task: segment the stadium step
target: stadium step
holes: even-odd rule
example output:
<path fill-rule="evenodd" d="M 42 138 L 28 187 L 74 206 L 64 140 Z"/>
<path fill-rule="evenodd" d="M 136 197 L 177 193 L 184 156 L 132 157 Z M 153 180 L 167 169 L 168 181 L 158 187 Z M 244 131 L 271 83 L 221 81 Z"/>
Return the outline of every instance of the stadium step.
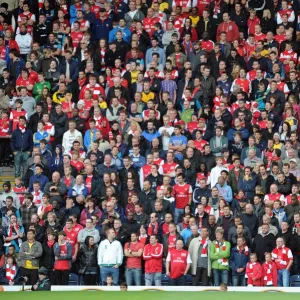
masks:
<path fill-rule="evenodd" d="M 3 183 L 7 181 L 10 181 L 13 187 L 14 183 L 14 168 L 6 167 L 1 167 L 0 170 L 0 193 L 4 192 L 3 191 Z"/>

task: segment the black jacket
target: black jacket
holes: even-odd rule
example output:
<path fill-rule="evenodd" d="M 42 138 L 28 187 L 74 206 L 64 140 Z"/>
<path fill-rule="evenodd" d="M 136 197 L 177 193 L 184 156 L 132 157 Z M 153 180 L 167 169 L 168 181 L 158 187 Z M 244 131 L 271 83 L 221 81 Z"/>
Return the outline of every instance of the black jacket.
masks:
<path fill-rule="evenodd" d="M 253 247 L 252 252 L 256 253 L 257 254 L 258 262 L 259 262 L 261 263 L 265 261 L 265 254 L 266 252 L 270 252 L 271 253 L 276 246 L 276 238 L 273 234 L 269 233 L 269 234 L 263 237 L 261 234 L 257 234 L 254 239 Z"/>
<path fill-rule="evenodd" d="M 43 113 L 40 113 L 36 112 L 32 115 L 31 115 L 28 126 L 32 131 L 32 133 L 38 132 L 37 131 L 37 125 L 40 120 L 42 120 Z"/>
<path fill-rule="evenodd" d="M 49 22 L 45 22 L 45 24 L 37 24 L 37 25 L 33 27 L 33 38 L 35 42 L 37 42 L 42 46 L 46 45 L 48 40 L 48 36 L 51 31 L 50 24 Z"/>
<path fill-rule="evenodd" d="M 137 233 L 139 232 L 140 224 L 135 220 L 131 220 L 130 223 L 128 219 L 125 224 L 124 222 L 122 226 L 127 232 L 128 238 L 130 238 L 131 234 L 133 233 Z"/>
<path fill-rule="evenodd" d="M 62 112 L 63 113 L 58 114 L 55 112 L 54 114 L 50 116 L 50 121 L 55 127 L 55 138 L 62 138 L 64 133 L 65 133 L 65 127 L 67 120 L 67 116 L 66 114 Z"/>
<path fill-rule="evenodd" d="M 242 221 L 244 226 L 248 227 L 251 232 L 252 236 L 252 239 L 257 234 L 258 228 L 258 219 L 254 213 L 250 215 L 248 214 L 242 214 L 241 217 Z"/>
<path fill-rule="evenodd" d="M 198 37 L 199 40 L 202 39 L 202 35 L 204 32 L 208 32 L 209 34 L 209 38 L 212 39 L 216 37 L 214 35 L 213 37 L 214 29 L 212 23 L 210 20 L 206 23 L 206 29 L 205 27 L 205 23 L 202 17 L 201 17 L 196 26 L 196 30 Z"/>
<path fill-rule="evenodd" d="M 93 268 L 97 273 L 98 262 L 97 264 L 97 257 L 98 247 L 99 246 L 95 245 L 91 248 L 87 246 L 89 238 L 90 237 L 86 237 L 85 243 L 83 245 L 80 249 L 78 253 L 79 268 L 79 272 L 80 274 L 84 274 L 85 272 L 83 271 L 92 271 Z"/>
<path fill-rule="evenodd" d="M 43 254 L 41 260 L 41 266 L 42 266 L 50 270 L 53 270 L 55 261 L 54 248 L 54 243 L 50 248 L 47 243 L 48 242 L 44 242 L 42 245 L 43 250 Z"/>

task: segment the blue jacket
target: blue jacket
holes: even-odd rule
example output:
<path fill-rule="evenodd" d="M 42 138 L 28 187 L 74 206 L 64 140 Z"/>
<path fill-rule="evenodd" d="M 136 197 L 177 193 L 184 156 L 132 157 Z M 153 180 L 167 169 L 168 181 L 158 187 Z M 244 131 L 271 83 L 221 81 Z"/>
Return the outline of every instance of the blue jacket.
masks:
<path fill-rule="evenodd" d="M 219 195 L 223 197 L 224 198 L 226 202 L 231 203 L 233 199 L 233 196 L 231 187 L 225 183 L 223 183 L 225 184 L 221 187 L 219 183 L 217 183 L 216 186 L 219 191 Z"/>
<path fill-rule="evenodd" d="M 122 31 L 122 37 L 125 42 L 130 43 L 131 33 L 130 29 L 128 27 L 122 28 L 118 26 L 114 28 L 109 32 L 109 42 L 116 40 L 116 35 L 117 31 Z"/>
<path fill-rule="evenodd" d="M 70 24 L 71 24 L 75 21 L 77 20 L 77 10 L 74 4 L 70 6 Z M 82 7 L 83 9 L 83 4 Z"/>
<path fill-rule="evenodd" d="M 112 29 L 112 20 L 110 19 L 106 19 L 103 21 L 97 18 L 92 28 L 92 40 L 95 41 L 102 39 L 104 39 L 108 40 L 110 30 Z"/>
<path fill-rule="evenodd" d="M 231 251 L 230 260 L 229 264 L 232 271 L 232 275 L 244 275 L 245 273 L 247 263 L 250 261 L 250 249 L 247 251 L 249 252 L 247 256 L 245 253 L 245 249 L 244 251 L 243 249 L 241 254 L 237 248 L 238 247 L 234 247 Z M 235 271 L 239 268 L 244 268 L 244 271 L 240 273 L 238 273 Z"/>
<path fill-rule="evenodd" d="M 134 169 L 135 168 L 139 173 L 140 168 L 146 164 L 146 160 L 145 157 L 141 156 L 141 155 L 138 157 L 134 157 L 133 155 L 129 155 L 132 161 Z"/>
<path fill-rule="evenodd" d="M 252 179 L 245 181 L 243 177 L 240 177 L 238 183 L 238 190 L 242 189 L 244 192 L 247 198 L 249 198 L 253 199 L 255 194 L 255 185 L 256 187 L 257 180 L 256 176 L 251 175 L 252 177 Z"/>
<path fill-rule="evenodd" d="M 118 6 L 117 13 L 119 19 L 122 18 L 124 18 L 126 13 L 128 12 L 128 8 L 127 3 L 126 3 L 123 1 L 121 1 Z M 112 8 L 115 12 L 115 5 L 113 3 L 114 3 L 112 0 L 111 4 L 112 4 Z"/>
<path fill-rule="evenodd" d="M 164 49 L 157 47 L 157 49 L 155 49 L 152 47 L 148 49 L 146 53 L 146 58 L 145 65 L 149 64 L 152 60 L 152 54 L 154 53 L 158 53 L 159 55 L 159 64 L 165 65 L 166 58 Z"/>
<path fill-rule="evenodd" d="M 84 197 L 87 197 L 88 193 L 88 188 L 85 186 L 83 186 L 79 188 L 78 189 L 77 185 L 73 185 L 75 186 L 69 188 L 68 195 L 68 197 L 74 197 L 80 195 L 84 195 Z"/>
<path fill-rule="evenodd" d="M 9 65 L 9 69 L 11 76 L 15 79 L 17 79 L 20 74 L 22 69 L 25 68 L 25 63 L 24 59 L 20 57 L 14 63 L 13 60 L 10 60 Z"/>
<path fill-rule="evenodd" d="M 185 246 L 188 240 L 192 235 L 192 231 L 191 231 L 190 227 L 185 228 L 183 231 L 182 229 L 181 235 L 184 241 Z"/>
<path fill-rule="evenodd" d="M 78 77 L 79 69 L 79 65 L 77 61 L 73 59 L 71 59 L 69 65 L 70 63 L 70 75 L 72 80 L 76 80 Z M 61 74 L 65 74 L 66 72 L 66 60 L 64 59 L 59 66 L 59 70 Z"/>
<path fill-rule="evenodd" d="M 48 177 L 42 174 L 40 175 L 35 175 L 30 177 L 29 186 L 29 192 L 32 192 L 33 190 L 33 183 L 38 182 L 39 182 L 41 187 L 40 188 L 42 192 L 45 186 L 49 181 Z"/>
<path fill-rule="evenodd" d="M 277 212 L 274 208 L 273 211 L 274 215 L 278 220 L 280 228 L 281 228 L 281 223 L 287 220 L 287 218 L 286 214 L 284 210 L 285 209 L 281 207 L 281 209 L 280 207 L 278 211 Z"/>
<path fill-rule="evenodd" d="M 28 152 L 32 152 L 33 146 L 33 135 L 31 130 L 26 128 L 24 133 L 18 128 L 12 132 L 12 135 L 10 140 L 10 144 L 12 152 L 19 151 Z"/>
<path fill-rule="evenodd" d="M 90 134 L 91 130 L 89 130 L 91 129 L 87 130 L 84 136 L 84 145 L 86 149 L 87 150 L 88 150 L 90 146 L 92 141 L 91 142 L 91 138 Z M 94 133 L 93 137 L 93 141 L 97 140 L 96 139 L 96 132 L 99 131 L 95 128 L 93 133 Z"/>
<path fill-rule="evenodd" d="M 247 129 L 242 127 L 240 130 L 238 130 L 235 128 L 233 128 L 229 129 L 228 134 L 227 132 L 227 137 L 229 141 L 234 141 L 234 133 L 238 131 L 241 132 L 242 136 L 243 141 L 244 140 L 247 140 L 249 136 L 249 133 Z"/>

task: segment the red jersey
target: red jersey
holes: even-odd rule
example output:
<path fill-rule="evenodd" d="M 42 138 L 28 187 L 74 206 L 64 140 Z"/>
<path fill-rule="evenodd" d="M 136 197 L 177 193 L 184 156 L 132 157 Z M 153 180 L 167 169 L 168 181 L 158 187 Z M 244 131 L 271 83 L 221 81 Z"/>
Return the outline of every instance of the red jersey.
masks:
<path fill-rule="evenodd" d="M 73 45 L 76 49 L 77 48 L 84 36 L 84 33 L 79 31 L 80 32 L 71 32 L 70 35 L 72 39 Z"/>
<path fill-rule="evenodd" d="M 184 275 L 186 268 L 188 263 L 191 263 L 191 259 L 187 250 L 181 249 L 183 250 L 172 249 L 168 254 L 167 261 L 171 262 L 170 263 L 170 278 L 175 279 L 180 277 Z"/>
<path fill-rule="evenodd" d="M 174 28 L 179 32 L 183 26 L 185 19 L 184 17 L 180 16 L 178 16 L 175 21 L 174 24 Z"/>
<path fill-rule="evenodd" d="M 33 20 L 35 22 L 36 20 L 35 15 L 33 13 L 29 12 L 25 13 L 26 12 L 23 12 L 19 14 L 18 17 L 18 22 L 21 22 L 22 18 L 26 18 L 28 20 Z"/>
<path fill-rule="evenodd" d="M 211 2 L 210 0 L 199 0 L 197 1 L 198 15 L 201 16 L 202 16 L 204 10 L 208 10 L 209 7 Z"/>
<path fill-rule="evenodd" d="M 252 45 L 247 42 L 245 43 L 246 57 L 246 58 L 250 58 L 253 52 L 255 51 L 256 45 L 255 43 Z"/>
<path fill-rule="evenodd" d="M 175 249 L 176 245 L 176 241 L 177 239 L 176 234 L 172 236 L 172 235 L 169 234 L 168 239 L 168 252 L 172 250 L 173 249 Z"/>
<path fill-rule="evenodd" d="M 249 93 L 250 87 L 250 81 L 247 79 L 238 78 L 236 79 L 235 79 L 232 85 L 232 87 L 235 85 L 239 85 L 244 92 Z"/>
<path fill-rule="evenodd" d="M 17 187 L 16 185 L 12 190 L 17 194 L 21 205 L 23 205 L 24 200 L 26 191 L 27 191 L 27 188 L 23 186 Z"/>
<path fill-rule="evenodd" d="M 285 246 L 283 246 L 279 248 L 277 246 L 272 252 L 272 258 L 276 264 L 277 270 L 281 270 L 286 269 L 288 265 L 290 260 L 293 260 L 293 256 L 291 250 Z"/>
<path fill-rule="evenodd" d="M 71 27 L 69 20 L 65 19 L 63 20 L 65 21 L 60 22 L 58 19 L 58 23 L 59 21 L 61 28 L 62 26 L 65 31 L 67 29 L 65 28 Z"/>
<path fill-rule="evenodd" d="M 84 110 L 86 111 L 90 111 L 91 108 L 93 104 L 93 100 L 91 99 L 83 99 L 84 103 Z"/>
<path fill-rule="evenodd" d="M 275 40 L 279 43 L 279 47 L 281 43 L 286 40 L 286 38 L 285 34 L 280 34 L 282 35 L 276 35 L 274 36 L 274 40 Z"/>
<path fill-rule="evenodd" d="M 79 99 L 84 99 L 84 93 L 86 89 L 92 91 L 93 95 L 93 99 L 97 99 L 100 94 L 105 96 L 105 91 L 103 87 L 96 83 L 94 86 L 88 84 L 83 87 L 82 88 L 80 92 Z"/>
<path fill-rule="evenodd" d="M 13 109 L 10 114 L 9 121 L 12 122 L 12 131 L 16 130 L 17 128 L 17 124 L 18 126 L 20 116 L 25 116 L 27 120 L 27 114 L 25 110 L 23 109 L 20 111 L 16 111 L 18 110 Z"/>
<path fill-rule="evenodd" d="M 187 130 L 191 133 L 198 128 L 198 122 L 191 122 L 193 121 L 187 123 Z"/>
<path fill-rule="evenodd" d="M 104 138 L 105 138 L 110 130 L 110 126 L 108 121 L 106 117 L 104 116 L 100 116 L 99 118 L 95 118 L 94 116 L 94 118 L 96 122 L 95 126 L 98 130 L 102 132 Z"/>
<path fill-rule="evenodd" d="M 180 209 L 184 209 L 185 206 L 189 204 L 189 200 L 192 193 L 192 188 L 189 184 L 185 183 L 186 184 L 180 185 L 178 184 L 174 185 L 173 189 L 175 194 L 175 200 L 176 208 Z"/>
<path fill-rule="evenodd" d="M 281 52 L 280 56 L 280 60 L 282 63 L 287 60 L 291 60 L 295 62 L 296 65 L 297 63 L 297 53 L 291 50 L 286 50 L 282 52 Z M 290 71 L 290 69 L 289 64 L 284 64 L 284 68 L 286 73 Z"/>
<path fill-rule="evenodd" d="M 85 182 L 85 186 L 86 186 L 88 190 L 88 194 L 91 194 L 92 187 L 92 183 L 93 175 L 88 175 L 86 178 Z"/>
<path fill-rule="evenodd" d="M 63 231 L 66 233 L 66 239 L 72 246 L 72 255 L 76 254 L 75 253 L 75 246 L 77 243 L 78 232 L 77 232 L 72 228 L 69 232 L 67 229 Z"/>
<path fill-rule="evenodd" d="M 205 40 L 200 40 L 202 49 L 205 50 L 212 51 L 214 48 L 214 42 L 210 40 L 204 41 Z"/>
<path fill-rule="evenodd" d="M 69 260 L 64 260 L 60 259 L 55 261 L 54 270 L 68 270 L 70 269 Z M 65 242 L 65 244 L 59 246 L 60 250 L 60 256 L 63 256 L 67 255 L 67 242 Z M 56 248 L 56 245 L 55 246 Z"/>
<path fill-rule="evenodd" d="M 4 45 L 0 47 L 0 59 L 5 60 L 6 60 L 7 53 L 7 49 L 8 50 L 6 45 Z"/>
<path fill-rule="evenodd" d="M 162 171 L 163 175 L 169 175 L 169 176 L 174 178 L 175 176 L 175 170 L 178 165 L 178 164 L 174 162 L 170 163 L 167 162 L 162 165 Z"/>
<path fill-rule="evenodd" d="M 144 181 L 146 177 L 150 174 L 151 174 L 152 165 L 147 164 L 143 166 L 142 165 L 141 171 L 142 169 L 143 179 Z"/>
<path fill-rule="evenodd" d="M 248 18 L 247 22 L 248 30 L 248 34 L 255 34 L 255 25 L 259 25 L 260 23 L 260 19 L 256 16 L 255 15 L 254 19 Z"/>
<path fill-rule="evenodd" d="M 30 85 L 34 85 L 35 83 L 29 76 L 27 79 L 23 79 L 21 75 L 17 78 L 16 82 L 16 86 L 21 86 L 25 87 Z"/>
<path fill-rule="evenodd" d="M 101 7 L 97 5 L 95 5 L 91 6 L 91 10 L 90 8 L 91 12 L 93 12 L 95 15 L 97 20 L 98 19 L 100 18 L 100 9 Z"/>
<path fill-rule="evenodd" d="M 157 243 L 154 245 L 148 244 L 144 246 L 143 258 L 146 262 L 145 263 L 145 273 L 153 273 L 162 272 L 162 263 L 163 249 L 163 245 L 159 243 Z"/>
<path fill-rule="evenodd" d="M 148 33 L 151 38 L 155 30 L 155 26 L 154 28 L 155 23 L 160 23 L 160 19 L 157 17 L 153 17 L 151 18 L 147 17 L 143 19 L 144 30 Z"/>
<path fill-rule="evenodd" d="M 257 262 L 258 263 L 253 263 L 249 262 L 246 267 L 246 272 L 245 277 L 248 278 L 248 284 L 250 284 L 254 286 L 262 286 L 261 281 L 262 283 L 262 269 L 261 265 Z M 256 280 L 253 280 L 254 279 Z"/>
<path fill-rule="evenodd" d="M 76 161 L 72 160 L 70 161 L 70 165 L 74 166 L 77 170 L 78 172 L 82 172 L 80 171 L 84 168 L 84 164 L 80 161 L 79 160 L 75 162 Z"/>
<path fill-rule="evenodd" d="M 258 34 L 254 33 L 254 38 L 256 45 L 258 41 L 265 40 L 266 39 L 266 35 L 263 33 Z"/>
<path fill-rule="evenodd" d="M 172 7 L 177 6 L 175 7 L 180 6 L 181 8 L 185 8 L 189 7 L 190 9 L 191 5 L 191 1 L 189 0 L 173 0 L 172 5 Z M 189 15 L 189 13 L 187 12 L 183 12 L 181 13 L 184 18 L 187 18 Z"/>
<path fill-rule="evenodd" d="M 194 139 L 194 144 L 197 149 L 201 152 L 205 151 L 204 150 L 204 146 L 208 144 L 208 142 L 202 139 L 201 141 L 195 140 Z"/>
<path fill-rule="evenodd" d="M 9 134 L 9 119 L 7 118 L 2 118 L 4 119 L 0 119 L 0 136 L 8 136 Z"/>

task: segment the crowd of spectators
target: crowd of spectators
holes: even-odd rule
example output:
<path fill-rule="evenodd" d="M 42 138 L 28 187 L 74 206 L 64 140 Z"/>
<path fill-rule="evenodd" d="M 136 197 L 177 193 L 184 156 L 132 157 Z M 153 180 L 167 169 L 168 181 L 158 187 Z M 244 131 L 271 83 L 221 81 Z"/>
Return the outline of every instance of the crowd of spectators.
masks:
<path fill-rule="evenodd" d="M 18 285 L 20 276 L 26 277 L 31 285 L 36 285 L 40 266 L 48 274 L 51 284 L 68 285 L 70 273 L 79 275 L 85 285 L 103 284 L 114 285 L 125 280 L 128 285 L 161 285 L 162 281 L 174 285 L 210 285 L 230 284 L 234 286 L 289 286 L 291 275 L 300 275 L 300 143 L 299 139 L 300 0 L 272 0 L 127 0 L 89 0 L 85 2 L 78 0 L 19 0 L 18 7 L 9 12 L 7 3 L 0 4 L 0 165 L 14 168 L 15 182 L 5 181 L 0 199 L 0 284 Z"/>

